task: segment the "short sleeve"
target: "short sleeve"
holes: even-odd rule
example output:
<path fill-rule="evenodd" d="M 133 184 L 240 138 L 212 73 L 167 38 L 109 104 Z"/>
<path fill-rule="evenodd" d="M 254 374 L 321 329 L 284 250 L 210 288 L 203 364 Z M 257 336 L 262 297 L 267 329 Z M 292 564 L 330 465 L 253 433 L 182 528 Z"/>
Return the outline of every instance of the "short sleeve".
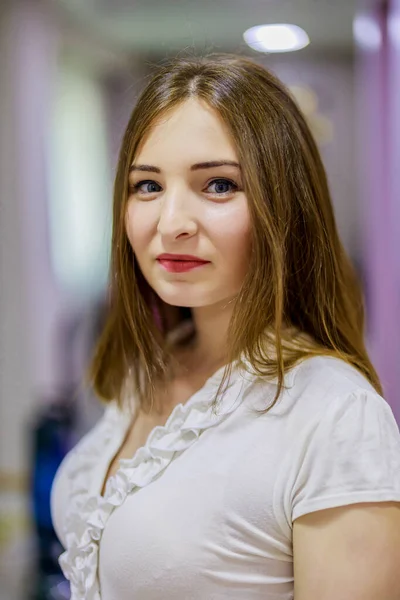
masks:
<path fill-rule="evenodd" d="M 287 530 L 298 517 L 319 510 L 364 502 L 400 501 L 400 433 L 391 409 L 387 402 L 374 391 L 360 389 L 343 398 L 337 398 L 316 418 L 309 424 L 289 450 L 283 462 L 275 495 L 275 508 L 279 522 Z"/>

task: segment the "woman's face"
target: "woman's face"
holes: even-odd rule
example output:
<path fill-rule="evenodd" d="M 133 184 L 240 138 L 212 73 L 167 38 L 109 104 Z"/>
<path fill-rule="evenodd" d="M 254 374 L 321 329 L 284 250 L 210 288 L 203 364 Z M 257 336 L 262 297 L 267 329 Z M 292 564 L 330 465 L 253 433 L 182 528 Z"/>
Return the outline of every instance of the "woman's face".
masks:
<path fill-rule="evenodd" d="M 204 103 L 191 98 L 170 113 L 157 121 L 142 144 L 131 167 L 129 182 L 129 199 L 126 216 L 126 231 L 141 271 L 149 284 L 164 302 L 171 305 L 195 308 L 216 305 L 230 300 L 238 293 L 249 265 L 250 243 L 250 219 L 246 197 L 242 189 L 241 172 L 235 147 L 223 123 L 217 114 Z M 188 257 L 199 259 L 190 261 Z"/>

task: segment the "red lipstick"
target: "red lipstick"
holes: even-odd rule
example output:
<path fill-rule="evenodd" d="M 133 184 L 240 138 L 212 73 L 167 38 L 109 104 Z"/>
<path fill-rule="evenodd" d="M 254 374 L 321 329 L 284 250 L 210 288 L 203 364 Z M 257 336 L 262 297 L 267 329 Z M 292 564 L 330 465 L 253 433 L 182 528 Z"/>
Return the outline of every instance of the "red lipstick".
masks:
<path fill-rule="evenodd" d="M 185 255 L 171 254 L 165 253 L 158 256 L 157 259 L 158 262 L 163 268 L 169 272 L 176 273 L 186 272 L 203 266 L 210 263 L 210 261 L 206 261 L 195 256 L 191 255 Z"/>

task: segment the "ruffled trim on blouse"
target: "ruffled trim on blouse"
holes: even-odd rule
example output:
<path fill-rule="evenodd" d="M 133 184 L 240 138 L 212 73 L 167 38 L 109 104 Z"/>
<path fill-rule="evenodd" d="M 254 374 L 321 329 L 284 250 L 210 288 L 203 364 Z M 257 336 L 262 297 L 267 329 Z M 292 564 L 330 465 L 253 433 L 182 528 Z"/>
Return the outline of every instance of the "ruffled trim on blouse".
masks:
<path fill-rule="evenodd" d="M 172 461 L 196 442 L 204 431 L 219 424 L 238 407 L 246 389 L 251 383 L 251 379 L 243 377 L 241 373 L 233 373 L 219 404 L 217 413 L 212 407 L 213 394 L 221 381 L 222 368 L 206 382 L 205 386 L 190 398 L 186 405 L 179 404 L 173 410 L 165 425 L 154 427 L 144 447 L 139 448 L 132 459 L 121 460 L 119 469 L 115 475 L 108 480 L 103 498 L 100 494 L 90 495 L 87 490 L 88 473 L 98 465 L 99 457 L 99 439 L 102 439 L 102 448 L 119 434 L 127 431 L 131 420 L 116 407 L 110 407 L 97 432 L 81 450 L 79 464 L 72 464 L 68 475 L 72 488 L 68 511 L 65 522 L 66 544 L 67 550 L 60 556 L 60 565 L 71 586 L 71 600 L 101 600 L 98 575 L 99 544 L 108 519 L 115 508 L 122 505 L 127 496 L 146 486 L 159 477 Z"/>

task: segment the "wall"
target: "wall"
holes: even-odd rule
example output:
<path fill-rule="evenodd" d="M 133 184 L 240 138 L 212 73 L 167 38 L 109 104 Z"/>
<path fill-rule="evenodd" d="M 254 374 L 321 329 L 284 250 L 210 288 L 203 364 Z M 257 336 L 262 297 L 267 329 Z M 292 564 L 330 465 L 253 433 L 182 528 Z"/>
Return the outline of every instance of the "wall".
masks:
<path fill-rule="evenodd" d="M 344 245 L 355 261 L 361 261 L 359 213 L 357 198 L 357 176 L 355 166 L 354 84 L 353 55 L 318 55 L 314 57 L 305 51 L 297 54 L 271 55 L 264 59 L 264 65 L 272 69 L 288 86 L 307 86 L 316 94 L 317 104 L 310 118 L 315 120 L 315 134 L 320 137 L 319 146 L 327 172 L 338 225 Z"/>

